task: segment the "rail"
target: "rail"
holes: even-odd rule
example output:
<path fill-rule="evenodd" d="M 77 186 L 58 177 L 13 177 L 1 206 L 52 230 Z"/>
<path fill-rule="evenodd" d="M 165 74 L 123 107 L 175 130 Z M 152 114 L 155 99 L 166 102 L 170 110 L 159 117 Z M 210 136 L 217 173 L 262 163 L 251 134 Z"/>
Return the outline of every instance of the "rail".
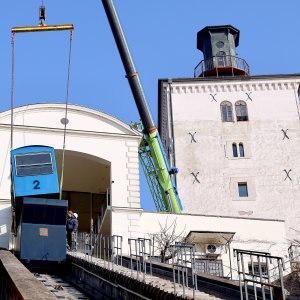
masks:
<path fill-rule="evenodd" d="M 194 69 L 194 77 L 205 77 L 205 74 L 209 72 L 213 70 L 217 71 L 215 72 L 217 76 L 223 74 L 222 70 L 230 68 L 233 76 L 237 73 L 236 70 L 242 71 L 241 74 L 248 75 L 250 74 L 250 69 L 248 64 L 244 59 L 234 56 L 229 55 L 225 55 L 223 56 L 214 56 L 208 59 L 202 60 Z"/>

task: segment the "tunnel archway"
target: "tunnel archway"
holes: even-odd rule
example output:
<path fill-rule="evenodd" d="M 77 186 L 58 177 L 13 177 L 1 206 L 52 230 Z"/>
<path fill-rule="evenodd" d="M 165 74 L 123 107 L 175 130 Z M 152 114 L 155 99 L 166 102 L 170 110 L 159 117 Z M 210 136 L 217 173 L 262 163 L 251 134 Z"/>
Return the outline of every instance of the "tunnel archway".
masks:
<path fill-rule="evenodd" d="M 85 153 L 69 150 L 65 150 L 63 189 L 62 198 L 68 200 L 68 209 L 79 214 L 79 232 L 85 232 L 96 231 L 98 217 L 104 216 L 103 215 L 107 205 L 110 205 L 110 193 L 111 163 L 104 159 Z M 62 160 L 63 151 L 60 149 L 55 149 L 57 168 L 60 182 L 61 178 Z"/>

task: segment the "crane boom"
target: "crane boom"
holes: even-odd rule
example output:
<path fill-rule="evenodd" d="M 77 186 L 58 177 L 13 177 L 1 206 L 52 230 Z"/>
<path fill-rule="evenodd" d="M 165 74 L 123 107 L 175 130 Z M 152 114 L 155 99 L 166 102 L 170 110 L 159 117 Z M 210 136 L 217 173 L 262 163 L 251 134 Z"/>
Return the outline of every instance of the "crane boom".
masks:
<path fill-rule="evenodd" d="M 157 128 L 154 122 L 147 103 L 139 77 L 138 73 L 135 68 L 123 31 L 115 8 L 112 0 L 102 0 L 103 5 L 119 52 L 134 99 L 144 128 L 144 140 L 150 152 L 151 156 L 162 195 L 163 206 L 165 210 L 170 212 L 179 213 L 182 211 L 182 205 L 174 184 L 170 175 L 172 171 L 169 166 L 163 149 Z"/>

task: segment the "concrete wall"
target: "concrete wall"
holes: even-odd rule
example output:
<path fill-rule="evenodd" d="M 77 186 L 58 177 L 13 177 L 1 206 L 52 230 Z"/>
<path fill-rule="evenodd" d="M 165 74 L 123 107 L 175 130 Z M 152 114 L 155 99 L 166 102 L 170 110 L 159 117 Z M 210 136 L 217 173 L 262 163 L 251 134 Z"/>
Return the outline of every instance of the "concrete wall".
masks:
<path fill-rule="evenodd" d="M 55 295 L 50 292 L 39 280 L 35 278 L 33 274 L 28 270 L 25 267 L 13 254 L 8 251 L 0 250 L 0 300 L 28 300 L 39 299 L 52 300 L 57 299 Z"/>
<path fill-rule="evenodd" d="M 108 183 L 111 190 L 111 200 L 113 205 L 125 207 L 140 208 L 139 179 L 138 148 L 141 135 L 124 123 L 108 115 L 101 112 L 78 106 L 69 105 L 68 118 L 69 122 L 67 126 L 66 149 L 73 152 L 95 160 L 110 166 L 110 178 L 111 182 Z M 13 148 L 30 145 L 46 145 L 54 147 L 57 150 L 61 150 L 63 146 L 63 125 L 61 121 L 65 113 L 63 104 L 36 104 L 16 109 L 14 113 L 15 118 L 14 137 Z M 0 153 L 0 211 L 5 215 L 3 219 L 8 219 L 10 211 L 5 209 L 10 198 L 10 165 L 9 161 L 10 157 L 10 111 L 0 113 L 0 138 L 1 142 Z M 0 234 L 0 247 L 8 247 L 6 240 L 1 239 L 1 232 Z M 81 170 L 78 170 L 72 176 L 81 176 Z"/>
<path fill-rule="evenodd" d="M 0 247 L 5 247 L 6 249 L 9 244 L 10 222 L 11 223 L 10 219 L 11 211 L 11 207 L 10 202 L 11 201 L 4 201 L 0 202 Z"/>
<path fill-rule="evenodd" d="M 298 93 L 300 78 L 287 76 L 283 78 L 245 78 L 230 80 L 215 79 L 175 81 L 167 89 L 161 103 L 161 128 L 163 140 L 170 155 L 171 163 L 175 157 L 176 165 L 180 171 L 177 177 L 178 190 L 186 213 L 215 214 L 225 216 L 240 216 L 262 218 L 285 219 L 289 239 L 297 238 L 300 228 L 300 220 L 299 216 L 300 206 L 300 129 Z M 245 101 L 248 109 L 249 121 L 237 122 L 234 106 L 239 99 Z M 222 122 L 220 107 L 222 101 L 232 102 L 234 122 Z M 234 158 L 232 154 L 232 145 L 234 143 L 243 143 L 245 151 L 245 157 Z M 245 197 L 238 197 L 238 182 L 247 182 L 249 195 Z M 288 171 L 291 181 L 287 176 L 284 170 Z M 284 136 L 283 130 L 287 132 L 288 138 Z M 192 140 L 191 133 L 194 137 L 195 141 Z"/>

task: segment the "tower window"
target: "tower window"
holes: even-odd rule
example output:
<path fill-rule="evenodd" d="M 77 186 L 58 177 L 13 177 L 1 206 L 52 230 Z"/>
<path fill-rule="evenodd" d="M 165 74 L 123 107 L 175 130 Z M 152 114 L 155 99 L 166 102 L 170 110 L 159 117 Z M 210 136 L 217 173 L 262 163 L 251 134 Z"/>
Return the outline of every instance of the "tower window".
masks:
<path fill-rule="evenodd" d="M 239 181 L 238 186 L 239 197 L 248 197 L 248 190 L 247 183 L 245 182 L 240 183 Z"/>
<path fill-rule="evenodd" d="M 233 143 L 232 145 L 233 157 L 238 157 L 238 154 L 237 147 L 236 143 Z"/>
<path fill-rule="evenodd" d="M 247 104 L 243 101 L 237 101 L 235 105 L 237 121 L 248 121 L 248 117 Z"/>
<path fill-rule="evenodd" d="M 233 120 L 232 108 L 232 104 L 228 101 L 225 101 L 221 103 L 221 113 L 222 121 L 225 122 L 232 122 Z"/>
<path fill-rule="evenodd" d="M 244 151 L 244 147 L 243 143 L 239 143 L 239 155 L 240 157 L 244 157 L 245 156 Z"/>

